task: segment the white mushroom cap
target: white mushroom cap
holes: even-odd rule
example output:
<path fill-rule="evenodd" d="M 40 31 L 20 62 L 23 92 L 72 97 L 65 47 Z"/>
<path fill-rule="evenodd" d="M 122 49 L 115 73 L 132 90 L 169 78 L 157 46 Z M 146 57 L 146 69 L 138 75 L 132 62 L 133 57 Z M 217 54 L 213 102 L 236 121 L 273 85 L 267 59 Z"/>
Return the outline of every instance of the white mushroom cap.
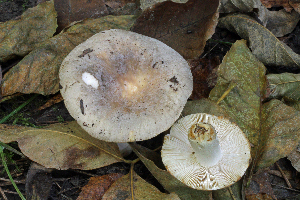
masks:
<path fill-rule="evenodd" d="M 237 181 L 242 177 L 249 165 L 251 157 L 250 152 L 250 144 L 244 133 L 237 125 L 222 117 L 218 117 L 208 114 L 201 113 L 189 115 L 179 120 L 172 127 L 169 134 L 165 136 L 164 143 L 162 149 L 162 160 L 167 169 L 171 174 L 189 187 L 200 190 L 217 190 L 231 185 Z M 215 135 L 211 134 L 212 127 Z M 199 144 L 195 148 L 195 143 Z"/>
<path fill-rule="evenodd" d="M 64 60 L 61 66 L 59 74 L 61 87 L 61 93 L 68 111 L 87 132 L 96 138 L 110 142 L 126 142 L 139 141 L 149 139 L 168 129 L 178 118 L 186 102 L 192 91 L 192 75 L 187 61 L 177 52 L 163 43 L 155 39 L 132 32 L 115 29 L 99 32 L 75 48 Z"/>

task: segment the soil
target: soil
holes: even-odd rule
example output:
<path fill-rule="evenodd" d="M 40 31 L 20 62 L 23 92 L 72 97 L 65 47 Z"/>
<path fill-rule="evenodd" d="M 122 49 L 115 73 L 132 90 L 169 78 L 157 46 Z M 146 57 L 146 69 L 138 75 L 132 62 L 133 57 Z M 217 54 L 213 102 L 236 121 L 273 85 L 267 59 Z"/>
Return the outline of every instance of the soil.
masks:
<path fill-rule="evenodd" d="M 123 163 L 116 163 L 109 166 L 98 169 L 88 171 L 72 170 L 51 170 L 50 172 L 46 170 L 42 170 L 37 174 L 33 174 L 34 180 L 41 180 L 36 183 L 32 182 L 29 184 L 36 184 L 35 186 L 43 191 L 49 189 L 49 199 L 53 200 L 60 199 L 76 199 L 80 193 L 80 189 L 86 184 L 91 176 L 103 175 L 111 173 L 115 173 L 128 174 L 131 165 Z M 39 126 L 46 125 L 62 121 L 70 121 L 74 120 L 69 114 L 65 107 L 63 102 L 55 104 L 50 107 L 37 111 L 37 110 L 55 95 L 44 96 L 40 95 L 5 123 L 34 126 Z M 299 193 L 299 173 L 293 168 L 288 160 L 285 158 L 277 161 L 282 169 L 290 172 L 294 176 L 291 180 L 293 187 L 297 189 L 295 191 L 288 189 L 283 178 L 274 175 L 270 175 L 271 182 L 274 195 L 277 199 L 295 199 Z M 205 50 L 202 56 L 208 59 L 212 59 L 216 57 L 221 61 L 231 46 L 230 44 L 220 42 L 220 41 L 233 43 L 241 37 L 224 29 L 217 28 L 215 33 L 207 43 Z M 4 22 L 8 20 L 13 19 L 20 15 L 27 9 L 36 5 L 38 0 L 0 0 L 0 21 Z M 18 186 L 22 193 L 25 194 L 25 185 L 31 163 L 29 159 L 19 157 L 18 155 L 13 155 L 12 160 L 16 161 L 9 164 L 9 168 L 15 180 L 20 182 Z M 29 99 L 33 95 L 21 95 L 0 103 L 0 119 L 9 114 L 20 105 Z M 294 31 L 281 39 L 287 44 L 297 53 L 300 53 L 300 24 L 298 24 Z M 166 192 L 156 180 L 142 163 L 138 162 L 133 169 L 144 179 L 155 186 L 161 191 Z M 5 191 L 6 196 L 9 200 L 20 199 L 9 181 L 0 180 L 0 189 Z M 154 149 L 161 145 L 162 137 L 157 137 L 140 144 L 151 149 Z M 5 63 L 1 63 L 2 67 L 3 74 L 19 61 L 19 58 Z M 269 72 L 275 73 L 288 72 L 284 68 L 275 70 L 268 67 Z M 1 172 L 1 178 L 9 179 L 4 171 L 2 166 L 0 166 Z M 136 157 L 132 152 L 127 159 L 135 159 Z M 18 148 L 17 143 L 10 143 L 14 148 Z M 269 169 L 278 169 L 275 165 Z M 42 188 L 50 183 L 50 187 Z M 252 181 L 252 184 L 259 184 Z"/>

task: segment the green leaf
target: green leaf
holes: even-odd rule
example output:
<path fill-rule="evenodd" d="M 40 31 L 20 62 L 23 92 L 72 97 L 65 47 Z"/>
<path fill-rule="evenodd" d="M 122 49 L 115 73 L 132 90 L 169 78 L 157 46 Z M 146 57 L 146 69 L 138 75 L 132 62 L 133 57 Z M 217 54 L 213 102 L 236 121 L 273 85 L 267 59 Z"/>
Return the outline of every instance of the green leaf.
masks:
<path fill-rule="evenodd" d="M 3 96 L 11 95 L 18 92 L 27 94 L 32 93 L 37 93 L 45 95 L 53 94 L 59 91 L 59 81 L 58 74 L 61 63 L 67 54 L 76 46 L 95 34 L 103 30 L 116 28 L 128 30 L 131 27 L 135 20 L 135 16 L 129 15 L 123 16 L 108 16 L 96 19 L 89 19 L 79 22 L 65 31 L 48 40 L 41 46 L 30 53 L 20 62 L 9 71 L 3 78 L 3 82 L 1 90 Z"/>
<path fill-rule="evenodd" d="M 125 161 L 122 157 L 118 148 L 117 144 L 101 141 L 94 138 L 87 133 L 74 121 L 61 124 L 54 124 L 41 129 L 22 127 L 16 129 L 17 126 L 1 125 L 0 134 L 0 141 L 7 143 L 14 141 L 17 141 L 22 152 L 30 159 L 48 168 L 53 168 L 63 170 L 71 168 L 74 169 L 80 169 L 87 170 L 94 169 L 109 165 L 118 162 Z"/>
<path fill-rule="evenodd" d="M 259 168 L 268 167 L 279 159 L 286 156 L 296 147 L 300 140 L 300 112 L 292 108 L 277 100 L 273 100 L 262 105 L 265 95 L 266 88 L 265 67 L 251 53 L 247 47 L 246 42 L 242 40 L 235 43 L 224 58 L 218 72 L 219 76 L 217 84 L 210 94 L 210 99 L 217 102 L 221 96 L 232 83 L 236 84 L 236 87 L 232 89 L 226 97 L 220 102 L 219 106 L 224 109 L 231 119 L 244 131 L 251 143 L 253 148 L 251 150 L 253 165 Z"/>
<path fill-rule="evenodd" d="M 282 74 L 268 74 L 267 77 L 269 83 L 268 86 L 269 91 L 270 89 L 269 97 L 272 98 L 279 98 L 283 97 L 285 100 L 292 101 L 299 101 L 300 99 L 300 74 L 284 73 Z"/>
<path fill-rule="evenodd" d="M 252 52 L 260 61 L 266 65 L 291 68 L 300 68 L 300 56 L 294 52 L 286 45 L 280 41 L 267 29 L 252 18 L 246 15 L 242 14 L 236 15 L 231 15 L 221 18 L 218 25 L 229 30 L 237 33 L 241 37 L 249 41 L 249 45 Z"/>
<path fill-rule="evenodd" d="M 235 123 L 237 123 L 247 136 L 251 143 L 255 146 L 259 144 L 261 128 L 261 101 L 263 98 L 266 85 L 265 74 L 266 69 L 262 63 L 251 53 L 246 44 L 246 40 L 241 40 L 234 43 L 234 44 L 224 58 L 222 63 L 219 68 L 218 75 L 219 75 L 217 84 L 210 94 L 210 99 L 216 102 L 228 88 L 230 84 L 236 84 L 236 87 L 231 90 L 231 91 L 219 105 L 220 105 Z"/>
<path fill-rule="evenodd" d="M 19 19 L 11 20 L 0 24 L 0 62 L 4 62 L 17 56 L 24 56 L 34 49 L 41 45 L 45 41 L 49 38 L 55 33 L 57 26 L 56 18 L 57 14 L 54 8 L 54 1 L 48 1 L 40 4 L 33 8 L 30 8 L 23 13 Z"/>

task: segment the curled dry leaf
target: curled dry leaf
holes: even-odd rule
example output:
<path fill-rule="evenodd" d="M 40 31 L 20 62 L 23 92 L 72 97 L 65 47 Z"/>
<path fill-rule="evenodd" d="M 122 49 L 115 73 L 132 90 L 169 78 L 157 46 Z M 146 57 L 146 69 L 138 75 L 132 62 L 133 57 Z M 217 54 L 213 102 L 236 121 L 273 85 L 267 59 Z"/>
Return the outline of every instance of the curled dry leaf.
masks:
<path fill-rule="evenodd" d="M 108 16 L 97 19 L 89 19 L 78 23 L 67 30 L 51 38 L 40 47 L 34 50 L 8 72 L 7 72 L 3 78 L 3 84 L 1 88 L 1 92 L 2 96 L 10 95 L 18 92 L 23 93 L 39 93 L 45 95 L 53 94 L 59 91 L 59 82 L 58 73 L 60 65 L 65 57 L 73 48 L 87 39 L 96 33 L 101 32 L 99 31 L 115 28 L 128 29 L 131 27 L 135 20 L 134 16 L 128 15 L 126 16 Z"/>
<path fill-rule="evenodd" d="M 122 177 L 114 182 L 108 190 L 107 190 L 102 199 L 104 200 L 117 199 L 131 200 L 132 199 L 142 199 L 163 200 L 180 200 L 178 196 L 177 195 L 173 193 L 169 194 L 162 193 L 155 187 L 144 180 L 138 175 L 133 171 L 132 170 L 133 182 L 132 184 L 131 181 L 131 175 L 130 173 Z M 133 189 L 133 193 L 132 195 L 131 189 Z M 133 186 L 133 188 L 130 187 Z M 131 196 L 134 195 L 133 197 Z"/>
<path fill-rule="evenodd" d="M 195 0 L 190 0 L 184 4 L 176 3 L 169 1 L 157 4 L 143 12 L 136 22 L 132 29 L 132 31 L 157 39 L 161 41 L 177 51 L 186 59 L 192 59 L 200 56 L 203 51 L 206 42 L 212 35 L 214 33 L 218 18 L 218 14 L 217 10 L 219 5 L 219 0 L 205 0 L 201 1 Z"/>
<path fill-rule="evenodd" d="M 236 15 L 231 15 L 224 17 L 219 20 L 220 27 L 226 28 L 231 31 L 235 32 L 241 37 L 249 41 L 249 45 L 252 52 L 258 59 L 266 65 L 278 67 L 279 66 L 283 66 L 287 68 L 291 68 L 296 69 L 300 68 L 300 56 L 292 51 L 293 50 L 280 41 L 268 30 L 252 18 L 246 15 L 240 14 Z"/>
<path fill-rule="evenodd" d="M 0 62 L 4 62 L 17 56 L 24 56 L 34 49 L 38 47 L 55 33 L 57 27 L 56 18 L 57 15 L 55 10 L 53 1 L 47 1 L 49 2 L 42 3 L 37 6 L 33 8 L 30 8 L 22 14 L 20 18 L 15 20 L 11 20 L 4 23 L 0 23 Z"/>
<path fill-rule="evenodd" d="M 232 82 L 237 85 L 219 104 L 226 112 L 233 121 L 237 123 L 247 136 L 253 146 L 252 151 L 253 164 L 260 168 L 269 166 L 279 159 L 289 154 L 299 143 L 300 128 L 300 112 L 288 106 L 277 100 L 273 100 L 264 104 L 261 103 L 265 96 L 266 85 L 265 68 L 251 53 L 247 47 L 245 41 L 237 41 L 223 59 L 223 61 L 219 68 L 218 74 L 219 76 L 217 85 L 212 91 L 210 95 L 210 99 L 217 101 Z"/>
<path fill-rule="evenodd" d="M 51 125 L 43 129 L 25 128 L 15 129 L 15 126 L 5 126 L 9 129 L 0 129 L 0 141 L 7 143 L 14 141 L 17 141 L 22 152 L 32 160 L 48 168 L 53 168 L 62 170 L 71 168 L 76 169 L 88 170 L 103 167 L 117 162 L 124 161 L 116 144 L 114 143 L 109 143 L 97 140 L 88 134 L 74 121 L 68 123 Z"/>
<path fill-rule="evenodd" d="M 279 98 L 283 97 L 285 100 L 292 101 L 299 101 L 300 99 L 300 74 L 284 73 L 282 74 L 269 74 L 266 76 L 268 81 L 268 85 L 269 95 L 270 98 Z"/>
<path fill-rule="evenodd" d="M 123 174 L 117 173 L 110 173 L 112 174 L 102 175 L 104 176 L 92 177 L 90 178 L 88 184 L 83 187 L 77 199 L 77 200 L 96 199 L 94 200 L 98 199 L 100 200 L 111 185 L 117 180 L 123 176 Z"/>
<path fill-rule="evenodd" d="M 206 200 L 210 199 L 210 193 L 212 192 L 207 191 L 197 190 L 190 188 L 170 174 L 169 172 L 158 167 L 162 161 L 159 155 L 155 158 L 153 154 L 157 153 L 136 144 L 132 144 L 131 146 L 136 154 L 141 160 L 152 174 L 160 183 L 165 189 L 171 193 L 173 193 L 172 192 L 177 194 L 181 200 L 192 200 L 197 199 Z M 158 161 L 154 162 L 158 158 L 160 159 L 159 163 Z M 150 157 L 147 155 L 153 155 Z"/>

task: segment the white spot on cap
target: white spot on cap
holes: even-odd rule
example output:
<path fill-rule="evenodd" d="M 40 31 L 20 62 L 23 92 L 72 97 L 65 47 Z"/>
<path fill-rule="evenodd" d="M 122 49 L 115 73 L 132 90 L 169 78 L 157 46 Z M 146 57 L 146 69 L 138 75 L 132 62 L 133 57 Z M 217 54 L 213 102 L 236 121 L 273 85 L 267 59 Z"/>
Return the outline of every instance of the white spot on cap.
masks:
<path fill-rule="evenodd" d="M 82 79 L 87 85 L 91 85 L 93 88 L 97 89 L 99 85 L 99 82 L 98 81 L 94 76 L 87 72 L 84 72 L 82 75 Z"/>

